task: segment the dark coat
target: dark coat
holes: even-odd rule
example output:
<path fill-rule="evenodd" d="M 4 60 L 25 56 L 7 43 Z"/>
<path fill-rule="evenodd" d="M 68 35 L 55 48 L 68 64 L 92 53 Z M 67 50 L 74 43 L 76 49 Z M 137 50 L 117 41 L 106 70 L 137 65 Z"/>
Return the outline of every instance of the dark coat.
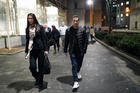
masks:
<path fill-rule="evenodd" d="M 47 42 L 46 43 L 46 44 L 49 48 L 50 44 L 51 34 L 51 28 L 47 27 L 48 32 L 45 31 L 46 35 L 46 41 L 49 41 Z M 45 27 L 44 29 L 46 29 Z"/>
<path fill-rule="evenodd" d="M 48 32 L 46 32 L 46 35 L 49 41 L 51 38 L 51 28 L 48 27 L 47 30 L 48 28 Z"/>
<path fill-rule="evenodd" d="M 81 49 L 79 49 L 81 54 L 85 54 L 87 50 L 88 41 L 85 29 L 80 27 L 79 27 L 78 31 L 76 35 L 78 40 L 78 47 Z M 74 35 L 75 37 L 74 33 L 71 32 L 73 32 L 73 28 L 71 27 L 67 29 L 66 32 L 65 39 L 64 52 L 67 53 L 68 47 L 69 45 L 69 53 L 71 54 L 73 52 L 74 48 Z"/>
<path fill-rule="evenodd" d="M 55 30 L 51 32 L 51 39 L 53 39 L 56 43 L 57 39 L 58 41 L 60 37 L 60 32 L 57 30 Z"/>
<path fill-rule="evenodd" d="M 32 50 L 41 50 L 48 51 L 48 48 L 46 44 L 48 41 L 47 39 L 46 41 L 46 36 L 45 32 L 44 27 L 40 25 L 36 25 L 35 36 L 33 40 L 33 46 Z M 29 33 L 29 29 L 27 29 L 26 32 L 26 42 L 25 53 L 28 53 L 29 52 L 28 49 L 29 42 L 30 38 Z"/>

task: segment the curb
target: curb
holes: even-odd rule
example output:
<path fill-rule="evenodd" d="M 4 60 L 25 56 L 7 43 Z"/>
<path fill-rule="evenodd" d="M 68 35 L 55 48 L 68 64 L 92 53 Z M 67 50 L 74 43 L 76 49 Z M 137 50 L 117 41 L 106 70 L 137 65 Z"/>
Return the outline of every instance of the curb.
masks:
<path fill-rule="evenodd" d="M 21 49 L 21 50 L 15 52 L 9 53 L 0 53 L 0 55 L 12 55 L 25 51 L 25 49 Z"/>
<path fill-rule="evenodd" d="M 106 47 L 120 55 L 133 62 L 139 65 L 140 65 L 140 60 L 138 60 L 122 52 L 121 52 L 118 50 L 108 45 L 100 40 L 96 38 L 97 41 Z"/>

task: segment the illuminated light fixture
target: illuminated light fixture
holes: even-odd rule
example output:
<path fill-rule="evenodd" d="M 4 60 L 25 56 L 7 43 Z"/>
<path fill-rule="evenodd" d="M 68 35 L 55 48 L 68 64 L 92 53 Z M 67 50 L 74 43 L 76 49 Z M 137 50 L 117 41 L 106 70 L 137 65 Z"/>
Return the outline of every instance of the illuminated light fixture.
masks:
<path fill-rule="evenodd" d="M 129 1 L 126 1 L 126 5 L 130 4 L 129 3 Z"/>
<path fill-rule="evenodd" d="M 123 6 L 123 2 L 122 1 L 121 6 Z"/>
<path fill-rule="evenodd" d="M 128 12 L 127 14 L 126 12 L 126 16 L 129 16 Z"/>
<path fill-rule="evenodd" d="M 121 14 L 121 17 L 123 17 L 123 14 Z"/>
<path fill-rule="evenodd" d="M 130 11 L 129 7 L 126 7 L 126 13 L 129 13 Z"/>
<path fill-rule="evenodd" d="M 93 4 L 93 0 L 88 0 L 87 3 L 88 5 L 92 5 Z"/>

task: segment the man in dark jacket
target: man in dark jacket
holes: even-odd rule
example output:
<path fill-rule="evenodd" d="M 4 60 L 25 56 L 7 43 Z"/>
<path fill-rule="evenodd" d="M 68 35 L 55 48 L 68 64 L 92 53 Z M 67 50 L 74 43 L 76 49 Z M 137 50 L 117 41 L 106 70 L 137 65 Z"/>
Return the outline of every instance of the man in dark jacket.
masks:
<path fill-rule="evenodd" d="M 78 84 L 79 79 L 83 79 L 82 78 L 79 72 L 80 72 L 80 68 L 81 68 L 84 56 L 85 52 L 86 53 L 88 41 L 85 29 L 80 27 L 79 26 L 79 17 L 75 15 L 74 17 L 73 15 L 72 26 L 66 30 L 65 41 L 64 47 L 64 51 L 67 57 L 68 47 L 69 45 L 69 52 L 72 65 L 72 70 L 73 78 L 74 82 L 73 89 L 77 89 L 79 86 L 79 82 Z"/>
<path fill-rule="evenodd" d="M 51 37 L 51 28 L 46 25 L 48 24 L 45 24 L 44 27 L 47 39 L 46 37 L 46 40 L 50 41 Z M 48 43 L 46 44 L 48 47 L 48 53 L 50 49 L 50 42 L 46 42 Z"/>

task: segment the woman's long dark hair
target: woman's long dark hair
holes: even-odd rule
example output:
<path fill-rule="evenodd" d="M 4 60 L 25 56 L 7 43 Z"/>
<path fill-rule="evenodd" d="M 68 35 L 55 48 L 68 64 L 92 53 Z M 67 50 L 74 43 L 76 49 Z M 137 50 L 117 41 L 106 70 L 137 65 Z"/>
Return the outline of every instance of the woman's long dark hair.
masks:
<path fill-rule="evenodd" d="M 30 13 L 27 15 L 27 24 L 26 31 L 28 31 L 30 25 L 28 19 L 29 16 L 33 16 L 32 17 L 34 21 L 33 25 L 34 23 L 34 25 L 38 25 L 39 23 L 35 15 L 36 14 Z"/>
<path fill-rule="evenodd" d="M 52 31 L 56 31 L 57 30 L 55 26 L 53 24 L 52 26 Z"/>

